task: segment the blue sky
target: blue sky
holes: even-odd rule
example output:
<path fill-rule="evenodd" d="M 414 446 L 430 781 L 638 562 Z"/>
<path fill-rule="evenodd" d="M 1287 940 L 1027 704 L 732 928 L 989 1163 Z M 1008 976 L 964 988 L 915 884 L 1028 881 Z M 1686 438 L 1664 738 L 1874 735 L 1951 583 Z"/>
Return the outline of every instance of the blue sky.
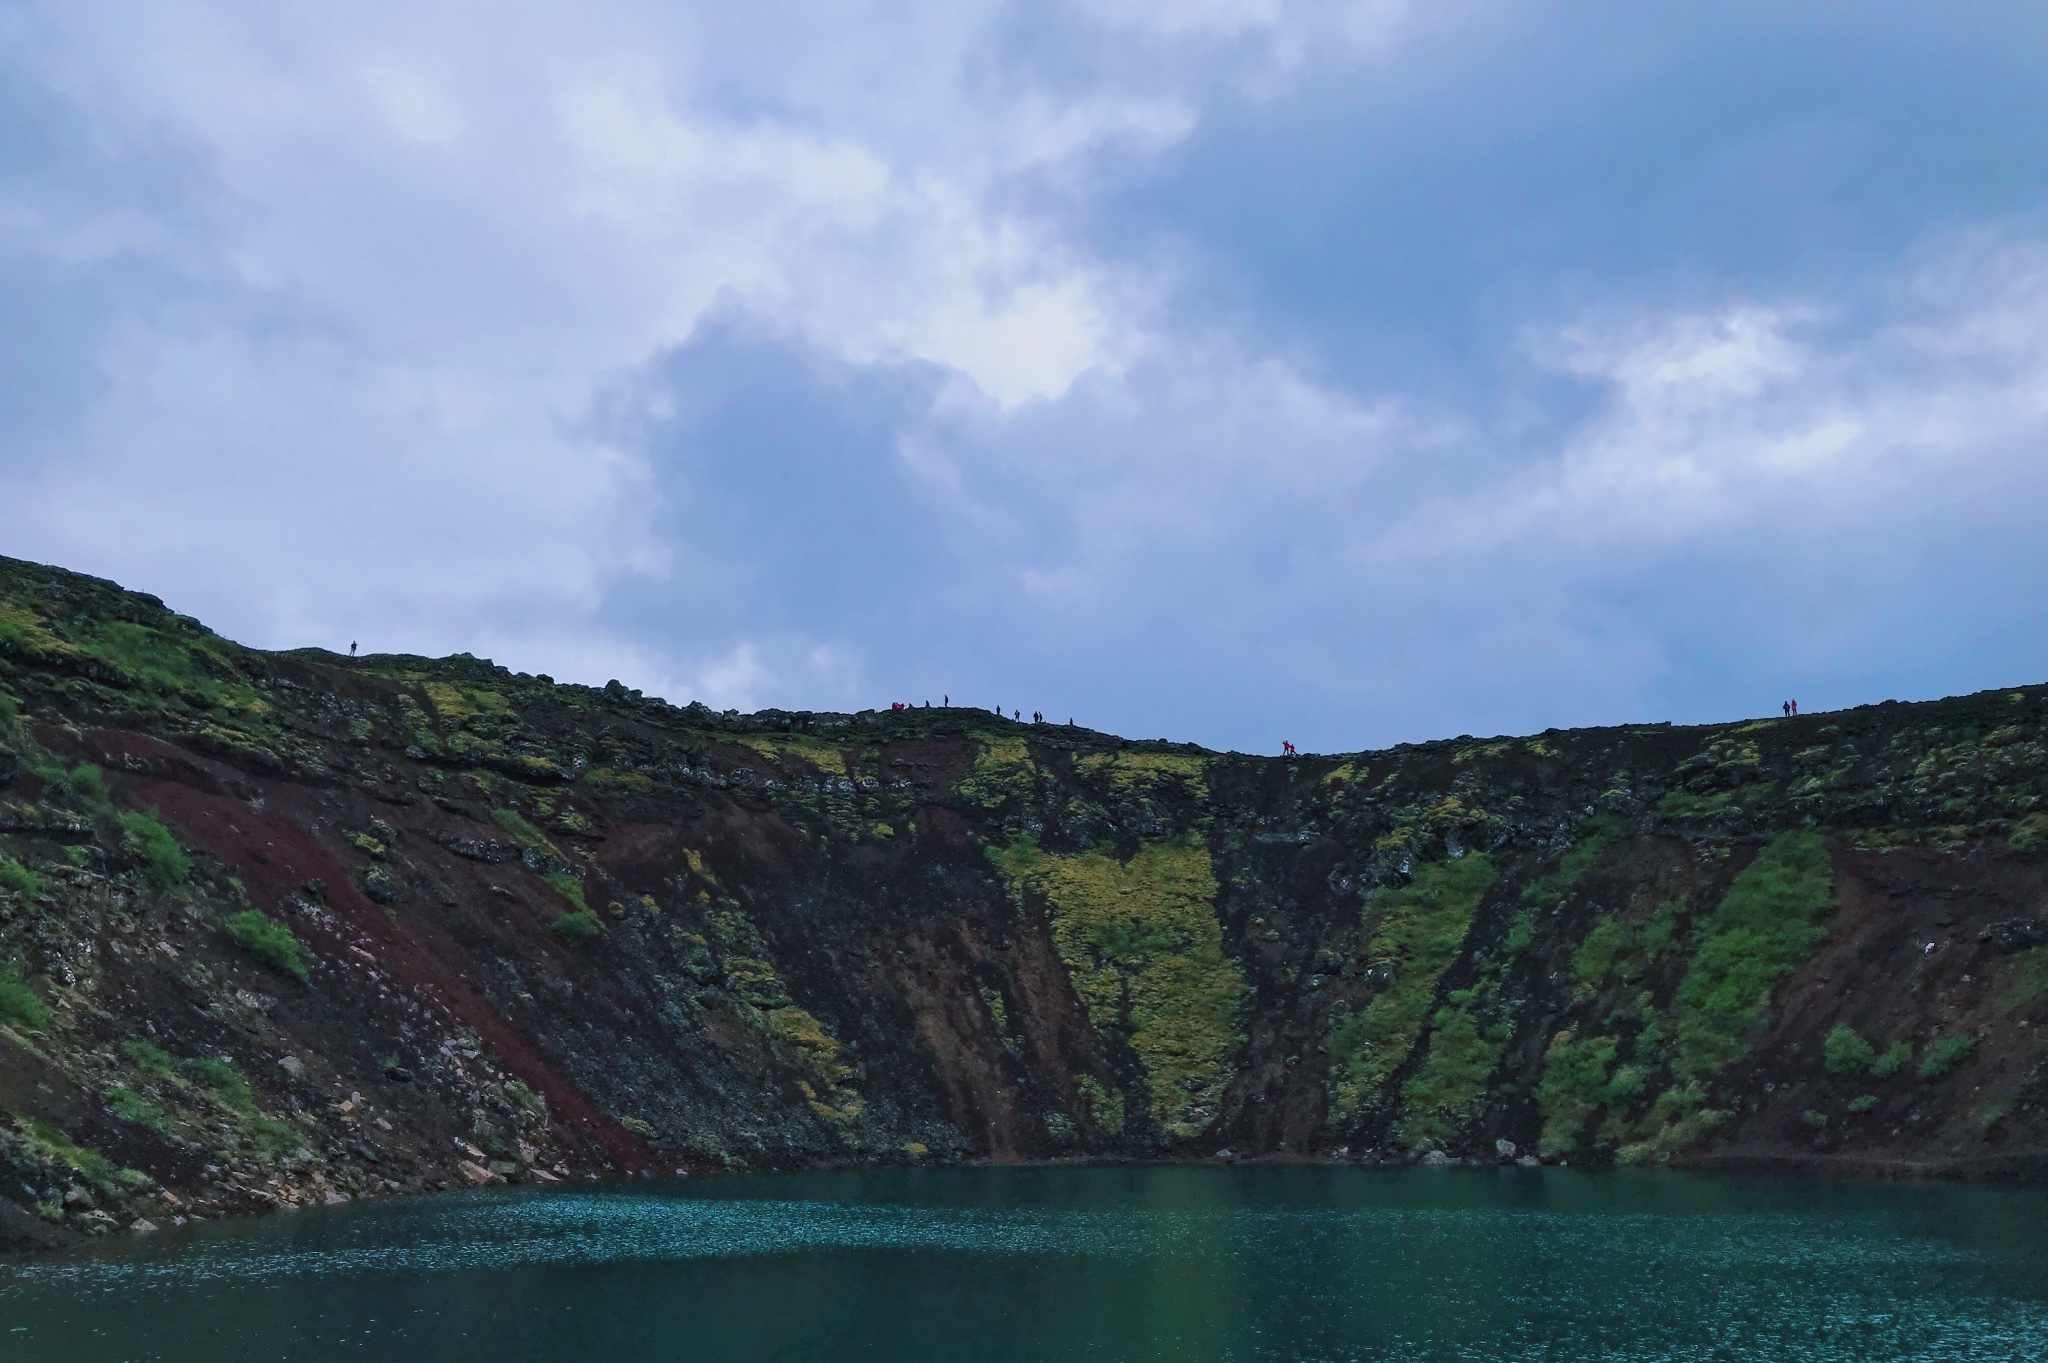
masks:
<path fill-rule="evenodd" d="M 730 706 L 859 707 L 931 698 L 1034 709 L 1116 731 L 1267 752 L 1664 718 L 1687 722 L 2042 680 L 2048 655 L 2048 13 L 2037 5 L 1480 3 L 1072 0 L 1060 4 L 407 3 L 331 6 L 23 0 L 0 21 L 0 551 L 117 577 L 252 643 L 486 654 L 516 668 Z"/>

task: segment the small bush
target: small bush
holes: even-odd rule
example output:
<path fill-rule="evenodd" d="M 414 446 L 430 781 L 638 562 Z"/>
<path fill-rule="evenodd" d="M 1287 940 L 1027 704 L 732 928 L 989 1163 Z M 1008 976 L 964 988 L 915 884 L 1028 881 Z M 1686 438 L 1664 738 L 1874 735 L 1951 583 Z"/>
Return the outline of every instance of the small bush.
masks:
<path fill-rule="evenodd" d="M 4 889 L 26 897 L 33 897 L 41 892 L 40 877 L 19 862 L 10 858 L 0 857 L 0 889 Z"/>
<path fill-rule="evenodd" d="M 26 984 L 9 973 L 0 973 L 0 1022 L 26 1032 L 41 1032 L 47 1024 L 48 1008 L 41 998 Z"/>
<path fill-rule="evenodd" d="M 1876 1053 L 1871 1044 L 1846 1024 L 1837 1024 L 1826 1036 L 1823 1047 L 1825 1066 L 1830 1073 L 1847 1076 L 1858 1076 L 1869 1072 L 1875 1063 Z"/>
<path fill-rule="evenodd" d="M 1931 1080 L 1941 1078 L 1967 1062 L 1975 1052 L 1975 1039 L 1966 1034 L 1951 1037 L 1937 1043 L 1925 1054 L 1918 1067 L 1918 1073 L 1922 1078 Z"/>
<path fill-rule="evenodd" d="M 1864 1094 L 1854 1099 L 1847 1105 L 1850 1112 L 1860 1114 L 1874 1109 L 1878 1105 L 1879 1099 L 1875 1094 Z"/>
<path fill-rule="evenodd" d="M 1911 1058 L 1911 1048 L 1908 1042 L 1899 1040 L 1872 1061 L 1869 1071 L 1872 1076 L 1881 1079 L 1887 1079 L 1898 1073 Z"/>
<path fill-rule="evenodd" d="M 231 937 L 241 946 L 266 964 L 303 982 L 309 978 L 310 954 L 289 928 L 272 920 L 258 910 L 251 909 L 234 914 L 225 920 L 225 926 Z"/>
<path fill-rule="evenodd" d="M 552 925 L 552 931 L 570 943 L 580 945 L 602 934 L 604 930 L 602 923 L 595 913 L 586 908 L 561 914 Z"/>
<path fill-rule="evenodd" d="M 134 812 L 122 815 L 122 823 L 130 843 L 142 858 L 145 877 L 158 892 L 165 892 L 185 883 L 190 873 L 190 863 L 170 831 L 152 814 Z"/>
<path fill-rule="evenodd" d="M 102 773 L 99 768 L 89 763 L 81 763 L 72 769 L 67 776 L 68 783 L 77 794 L 97 804 L 105 804 L 109 798 Z"/>
<path fill-rule="evenodd" d="M 296 1129 L 282 1120 L 261 1113 L 251 1116 L 245 1124 L 253 1142 L 262 1154 L 271 1158 L 285 1158 L 294 1154 L 306 1144 Z"/>

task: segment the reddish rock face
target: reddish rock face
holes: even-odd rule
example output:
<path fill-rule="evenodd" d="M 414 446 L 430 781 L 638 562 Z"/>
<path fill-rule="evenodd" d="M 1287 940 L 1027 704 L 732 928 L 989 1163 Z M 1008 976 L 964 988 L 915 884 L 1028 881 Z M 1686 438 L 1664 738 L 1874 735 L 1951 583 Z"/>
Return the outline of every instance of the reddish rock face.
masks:
<path fill-rule="evenodd" d="M 22 1247 L 136 1223 L 486 1182 L 889 1162 L 1074 1158 L 1623 1159 L 2039 1176 L 2048 979 L 2048 687 L 1697 729 L 1650 726 L 1418 745 L 1345 757 L 1246 758 L 949 708 L 737 716 L 511 674 L 482 660 L 254 653 L 105 582 L 0 559 L 0 1242 Z"/>

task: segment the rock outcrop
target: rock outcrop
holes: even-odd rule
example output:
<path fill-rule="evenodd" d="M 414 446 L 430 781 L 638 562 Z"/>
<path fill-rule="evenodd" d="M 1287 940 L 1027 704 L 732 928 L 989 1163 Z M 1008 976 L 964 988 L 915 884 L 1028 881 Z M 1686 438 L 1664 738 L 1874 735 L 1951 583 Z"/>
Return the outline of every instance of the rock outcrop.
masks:
<path fill-rule="evenodd" d="M 0 1245 L 422 1188 L 820 1165 L 1078 1158 L 1665 1161 L 2038 1178 L 2047 1168 L 2048 686 L 1710 727 L 1647 725 L 1420 744 L 1341 757 L 1255 758 L 956 709 L 738 715 L 512 673 L 480 659 L 253 652 L 112 583 L 0 559 Z"/>

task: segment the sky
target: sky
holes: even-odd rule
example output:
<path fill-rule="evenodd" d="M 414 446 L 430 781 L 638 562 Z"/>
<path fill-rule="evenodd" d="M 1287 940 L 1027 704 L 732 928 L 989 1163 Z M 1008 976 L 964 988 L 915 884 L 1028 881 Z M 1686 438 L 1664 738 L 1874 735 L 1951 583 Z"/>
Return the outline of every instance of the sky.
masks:
<path fill-rule="evenodd" d="M 2033 2 L 1448 0 L 1044 0 L 260 4 L 250 0 L 16 0 L 0 10 L 0 552 L 115 578 L 252 645 L 486 655 L 516 670 L 734 708 L 856 709 L 943 699 L 1243 751 L 1348 750 L 1437 737 L 1813 710 L 2048 680 L 2048 9 Z"/>

